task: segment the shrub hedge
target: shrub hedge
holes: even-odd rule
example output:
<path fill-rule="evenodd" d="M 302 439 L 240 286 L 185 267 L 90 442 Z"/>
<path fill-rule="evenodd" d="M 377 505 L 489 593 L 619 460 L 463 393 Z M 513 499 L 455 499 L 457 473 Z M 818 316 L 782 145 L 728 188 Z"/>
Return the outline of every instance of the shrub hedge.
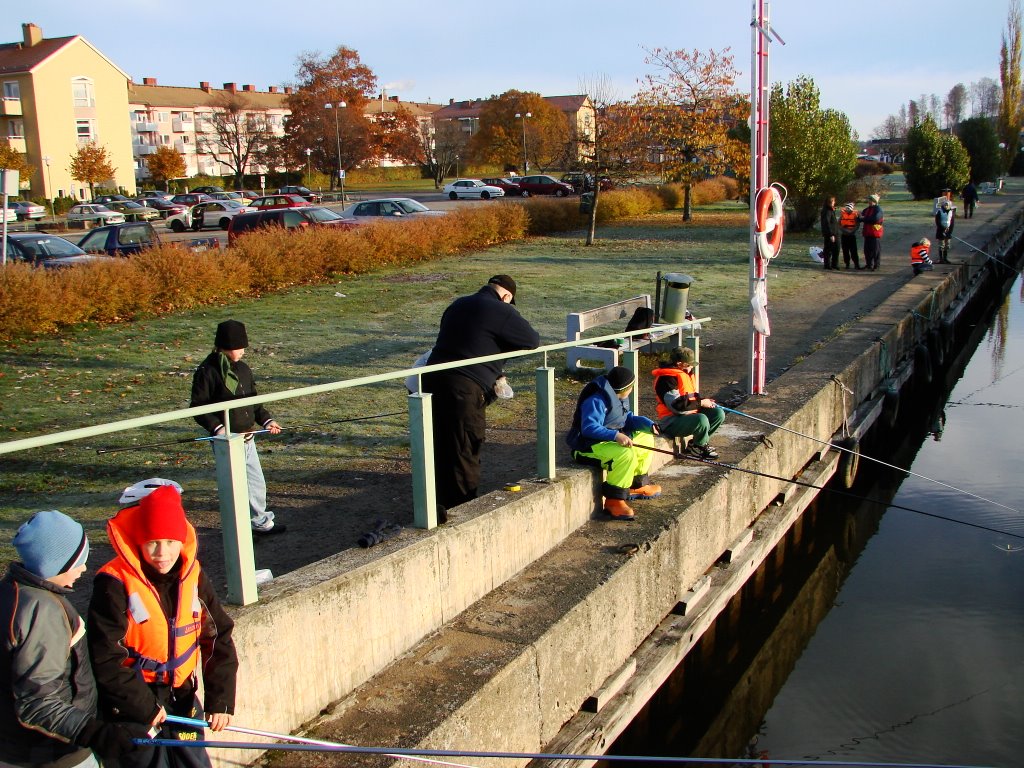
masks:
<path fill-rule="evenodd" d="M 12 262 L 0 271 L 0 340 L 10 341 L 59 331 L 83 323 L 114 323 L 257 295 L 298 285 L 325 282 L 344 274 L 361 274 L 388 267 L 430 260 L 540 234 L 578 230 L 584 223 L 577 199 L 531 198 L 510 204 L 490 204 L 452 211 L 449 215 L 401 222 L 382 221 L 347 230 L 312 228 L 291 232 L 275 228 L 241 236 L 230 249 L 193 252 L 174 244 L 157 247 L 127 259 L 99 261 L 68 269 L 49 270 Z M 682 190 L 676 184 L 661 187 L 614 190 L 599 195 L 598 222 L 639 216 L 681 206 Z M 708 203 L 730 195 L 729 180 L 712 179 L 694 186 L 694 198 Z"/>

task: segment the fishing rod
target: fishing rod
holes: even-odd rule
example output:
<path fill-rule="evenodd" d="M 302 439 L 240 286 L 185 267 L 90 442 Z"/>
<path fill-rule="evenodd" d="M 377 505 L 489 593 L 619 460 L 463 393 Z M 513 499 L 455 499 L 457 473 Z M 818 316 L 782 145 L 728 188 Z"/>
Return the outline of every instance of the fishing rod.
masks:
<path fill-rule="evenodd" d="M 839 766 L 845 768 L 994 768 L 990 766 L 959 764 L 879 762 L 824 760 L 802 760 L 774 758 L 726 758 L 638 755 L 508 752 L 471 750 L 449 750 L 351 746 L 328 742 L 318 745 L 296 743 L 280 744 L 258 742 L 204 741 L 191 741 L 171 739 L 132 739 L 135 743 L 144 746 L 226 749 L 246 749 L 312 752 L 335 752 L 382 755 L 410 760 L 415 756 L 497 758 L 524 760 L 554 760 L 626 762 L 640 763 L 659 762 L 686 764 L 712 764 L 762 767 L 770 765 L 811 766 Z"/>
<path fill-rule="evenodd" d="M 217 436 L 201 436 L 203 437 L 187 438 L 133 446 L 111 447 L 96 449 L 97 454 L 111 454 L 129 451 L 142 450 L 167 446 L 193 443 L 213 440 Z M 281 428 L 281 432 L 305 429 L 313 429 L 328 424 L 338 424 L 386 417 L 404 414 L 405 410 L 378 414 L 367 416 L 325 421 L 318 424 L 301 424 Z M 268 433 L 268 429 L 262 429 L 239 433 L 244 436 Z"/>
<path fill-rule="evenodd" d="M 975 251 L 1000 264 L 1012 271 L 1019 271 L 1017 268 L 989 254 L 972 244 L 967 242 L 956 236 L 949 235 L 954 239 L 962 243 Z"/>
<path fill-rule="evenodd" d="M 938 514 L 929 512 L 879 499 L 781 476 L 750 469 L 727 463 L 684 454 L 682 458 L 736 471 L 835 494 L 856 500 L 872 503 L 966 526 L 1018 539 L 1024 539 L 1024 534 L 1018 534 L 1007 531 Z M 674 451 L 633 443 L 634 447 L 679 458 Z"/>
<path fill-rule="evenodd" d="M 298 744 L 303 744 L 323 747 L 340 746 L 347 747 L 352 746 L 339 742 L 332 742 L 261 730 L 238 726 L 229 726 L 224 729 L 234 732 L 288 741 Z M 198 729 L 206 729 L 209 724 L 204 720 L 172 715 L 167 715 L 165 722 L 189 726 Z M 476 768 L 464 764 L 433 759 L 425 757 L 409 756 L 409 760 L 454 768 Z M 399 757 L 396 755 L 385 755 L 392 757 Z"/>
<path fill-rule="evenodd" d="M 936 484 L 1015 513 L 1022 514 L 1021 510 L 1009 506 L 958 487 L 882 460 L 839 445 L 830 441 L 821 439 L 751 415 L 746 413 L 723 406 L 716 406 L 726 411 L 790 433 L 820 443 L 838 451 L 857 455 L 864 459 L 877 463 L 881 465 Z"/>

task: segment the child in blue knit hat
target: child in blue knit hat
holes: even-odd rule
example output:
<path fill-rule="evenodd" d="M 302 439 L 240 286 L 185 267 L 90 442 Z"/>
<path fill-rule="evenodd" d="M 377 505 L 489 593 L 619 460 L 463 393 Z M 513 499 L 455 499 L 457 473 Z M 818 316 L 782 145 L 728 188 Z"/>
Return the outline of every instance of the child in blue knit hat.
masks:
<path fill-rule="evenodd" d="M 133 736 L 145 737 L 147 728 L 130 724 L 107 724 L 96 719 L 97 692 L 86 645 L 84 622 L 66 597 L 77 579 L 85 572 L 90 547 L 82 525 L 57 510 L 40 511 L 20 527 L 12 542 L 22 560 L 10 565 L 0 584 L 0 692 L 0 764 L 18 766 L 60 765 L 77 768 L 98 766 L 93 750 L 106 758 L 117 758 L 134 750 Z"/>

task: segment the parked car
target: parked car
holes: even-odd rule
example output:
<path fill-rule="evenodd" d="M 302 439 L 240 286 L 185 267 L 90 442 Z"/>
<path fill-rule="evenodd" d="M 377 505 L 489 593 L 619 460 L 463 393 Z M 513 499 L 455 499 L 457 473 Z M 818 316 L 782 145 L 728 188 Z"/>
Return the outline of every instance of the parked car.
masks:
<path fill-rule="evenodd" d="M 166 218 L 171 215 L 182 213 L 188 210 L 189 206 L 182 204 L 174 203 L 169 200 L 162 198 L 140 198 L 135 201 L 140 202 L 150 208 L 157 210 L 161 218 Z"/>
<path fill-rule="evenodd" d="M 191 206 L 212 200 L 212 199 L 208 194 L 202 193 L 192 193 L 179 194 L 172 197 L 170 202 Z"/>
<path fill-rule="evenodd" d="M 423 216 L 436 216 L 445 215 L 446 211 L 431 210 L 417 201 L 407 198 L 386 198 L 358 202 L 341 211 L 341 215 L 346 218 L 379 216 L 384 217 Z"/>
<path fill-rule="evenodd" d="M 17 221 L 17 213 L 13 207 L 8 207 L 0 210 L 0 215 L 2 215 L 2 219 L 0 221 L 5 221 L 9 223 Z"/>
<path fill-rule="evenodd" d="M 98 222 L 102 224 L 110 224 L 123 223 L 125 219 L 124 215 L 103 205 L 102 204 L 81 204 L 73 206 L 67 213 L 66 217 L 69 222 L 78 221 L 87 221 Z"/>
<path fill-rule="evenodd" d="M 161 241 L 153 225 L 148 222 L 129 222 L 99 227 L 88 232 L 78 243 L 79 248 L 89 253 L 101 253 L 113 256 L 128 256 L 139 252 L 147 248 L 160 245 Z"/>
<path fill-rule="evenodd" d="M 251 190 L 244 190 L 237 190 L 238 194 L 245 198 L 249 200 L 254 200 L 259 198 L 263 196 L 262 194 Z"/>
<path fill-rule="evenodd" d="M 321 194 L 313 192 L 306 187 L 302 186 L 286 186 L 277 189 L 275 194 L 290 194 L 299 196 L 314 204 L 322 202 L 323 198 Z"/>
<path fill-rule="evenodd" d="M 488 199 L 494 197 L 504 197 L 504 190 L 497 186 L 491 186 L 478 179 L 459 179 L 446 185 L 443 191 L 452 200 L 463 198 Z"/>
<path fill-rule="evenodd" d="M 7 238 L 7 253 L 8 259 L 25 262 L 47 268 L 56 268 L 109 259 L 107 256 L 88 254 L 78 246 L 62 237 L 40 233 L 10 233 Z"/>
<path fill-rule="evenodd" d="M 183 212 L 167 217 L 166 226 L 175 232 L 181 232 L 190 229 L 197 231 L 203 228 L 219 228 L 227 231 L 231 220 L 237 215 L 254 211 L 256 209 L 233 200 L 216 200 L 205 203 L 201 203 Z"/>
<path fill-rule="evenodd" d="M 330 209 L 318 206 L 308 206 L 304 207 L 268 209 L 239 214 L 232 219 L 228 228 L 228 240 L 229 246 L 242 233 L 265 227 L 283 227 L 287 229 L 293 229 L 311 226 L 324 226 L 346 228 L 357 226 L 357 222 L 344 218 Z"/>
<path fill-rule="evenodd" d="M 14 210 L 17 220 L 22 221 L 35 219 L 36 220 L 44 218 L 46 214 L 46 209 L 42 206 L 29 201 L 19 200 L 8 200 L 8 208 Z"/>
<path fill-rule="evenodd" d="M 480 179 L 486 185 L 497 187 L 502 189 L 506 196 L 522 196 L 522 190 L 518 183 L 511 179 L 491 177 Z"/>
<path fill-rule="evenodd" d="M 135 199 L 137 201 L 144 199 L 156 199 L 169 200 L 175 195 L 169 192 L 156 190 L 145 190 L 138 193 Z"/>
<path fill-rule="evenodd" d="M 139 220 L 148 221 L 154 219 L 160 218 L 160 211 L 155 208 L 147 206 L 131 200 L 126 201 L 111 201 L 106 205 L 113 210 L 121 212 L 124 216 L 126 221 L 134 221 Z"/>
<path fill-rule="evenodd" d="M 190 191 L 194 193 L 201 193 L 210 194 L 216 192 L 224 192 L 223 188 L 219 186 L 199 186 Z"/>
<path fill-rule="evenodd" d="M 303 207 L 311 205 L 309 201 L 297 195 L 270 195 L 258 198 L 249 202 L 249 206 L 261 210 L 279 208 Z"/>
<path fill-rule="evenodd" d="M 522 191 L 522 196 L 526 197 L 532 195 L 554 195 L 560 197 L 574 194 L 573 186 L 559 181 L 548 175 L 532 175 L 516 179 Z"/>
<path fill-rule="evenodd" d="M 233 200 L 241 202 L 244 202 L 249 199 L 237 191 L 226 191 L 224 192 L 219 192 L 209 193 L 211 199 L 220 201 L 227 200 Z"/>
<path fill-rule="evenodd" d="M 118 201 L 123 202 L 131 200 L 127 196 L 119 194 L 114 194 L 110 195 L 102 195 L 98 196 L 90 202 L 97 204 L 105 205 L 110 202 Z"/>

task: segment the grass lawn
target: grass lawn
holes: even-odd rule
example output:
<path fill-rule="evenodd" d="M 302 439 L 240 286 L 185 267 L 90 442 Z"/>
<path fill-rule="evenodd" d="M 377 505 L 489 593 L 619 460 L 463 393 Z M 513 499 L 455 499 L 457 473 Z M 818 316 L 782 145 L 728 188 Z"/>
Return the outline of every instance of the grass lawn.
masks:
<path fill-rule="evenodd" d="M 246 358 L 263 393 L 405 368 L 434 342 L 439 316 L 454 297 L 477 290 L 492 273 L 510 273 L 518 281 L 517 307 L 541 333 L 543 344 L 564 340 L 566 312 L 595 307 L 643 293 L 655 294 L 656 272 L 684 272 L 696 278 L 688 298 L 693 313 L 714 318 L 701 334 L 705 345 L 749 324 L 747 208 L 728 201 L 698 208 L 693 222 L 684 224 L 676 211 L 600 228 L 598 243 L 586 248 L 581 233 L 537 238 L 435 261 L 288 291 L 252 300 L 120 325 L 84 328 L 58 337 L 36 339 L 0 349 L 0 426 L 9 440 L 187 407 L 193 370 L 210 351 L 216 323 L 230 317 L 246 322 L 251 345 Z M 14 554 L 7 544 L 17 524 L 36 510 L 56 507 L 99 525 L 113 512 L 120 488 L 148 476 L 171 476 L 190 490 L 214 495 L 212 458 L 205 444 L 97 455 L 97 448 L 172 441 L 201 435 L 191 420 L 6 456 L 0 486 L 0 562 Z M 331 426 L 330 421 L 406 409 L 406 393 L 400 381 L 322 396 L 273 404 L 271 410 L 283 425 L 311 425 L 312 429 L 295 431 L 262 461 L 268 478 L 317 473 L 343 462 L 347 468 L 382 457 L 409 454 L 405 416 Z M 805 297 L 809 281 L 822 278 L 808 257 L 808 246 L 820 242 L 817 232 L 788 234 L 783 253 L 769 268 L 771 302 L 780 305 Z M 912 202 L 901 186 L 883 200 L 887 221 L 885 259 L 904 264 L 906 243 L 930 232 L 930 202 Z M 533 424 L 533 370 L 541 361 L 531 357 L 508 366 L 516 398 L 488 410 L 491 425 Z M 564 354 L 549 361 L 557 369 L 560 402 L 573 403 L 580 384 L 564 374 Z"/>

